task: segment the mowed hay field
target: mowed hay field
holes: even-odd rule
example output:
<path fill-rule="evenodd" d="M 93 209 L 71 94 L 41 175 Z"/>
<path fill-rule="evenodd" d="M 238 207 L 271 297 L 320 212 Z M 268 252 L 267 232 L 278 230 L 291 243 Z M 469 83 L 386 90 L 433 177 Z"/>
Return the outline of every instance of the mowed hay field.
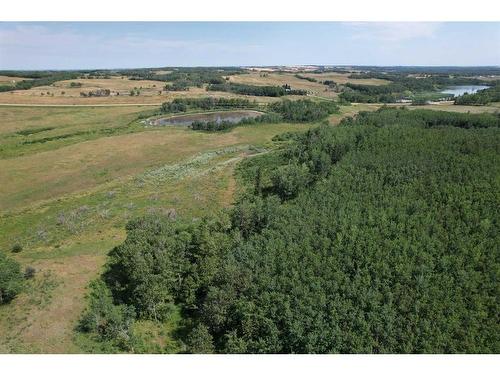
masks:
<path fill-rule="evenodd" d="M 233 201 L 234 184 L 233 171 L 239 161 L 272 147 L 271 138 L 286 131 L 304 131 L 312 125 L 278 124 L 244 126 L 220 133 L 195 132 L 185 127 L 146 128 L 136 117 L 141 113 L 148 113 L 144 107 L 76 108 L 50 108 L 0 107 L 0 145 L 5 152 L 0 160 L 0 222 L 0 250 L 8 253 L 24 266 L 32 266 L 37 270 L 36 277 L 28 282 L 24 291 L 10 304 L 0 306 L 0 352 L 81 352 L 85 350 L 75 334 L 74 328 L 85 304 L 84 298 L 87 284 L 99 275 L 108 251 L 124 239 L 124 225 L 132 218 L 150 212 L 170 213 L 182 218 L 194 218 L 229 206 Z M 16 254 L 9 252 L 14 244 L 20 244 L 24 250 Z M 67 138 L 50 138 L 55 134 L 76 134 Z M 44 138 L 50 139 L 39 143 L 25 143 Z M 107 132 L 98 132 L 103 129 L 112 129 Z"/>

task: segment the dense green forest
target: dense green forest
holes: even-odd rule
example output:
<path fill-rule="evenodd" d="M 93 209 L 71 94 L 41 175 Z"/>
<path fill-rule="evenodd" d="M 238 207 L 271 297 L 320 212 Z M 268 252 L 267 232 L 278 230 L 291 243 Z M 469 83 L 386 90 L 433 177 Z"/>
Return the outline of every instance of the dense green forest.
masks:
<path fill-rule="evenodd" d="M 269 107 L 270 111 L 278 113 L 282 116 L 284 120 L 292 122 L 304 122 L 315 121 L 323 119 L 329 115 L 338 112 L 339 108 L 336 103 L 329 101 L 314 101 L 307 99 L 300 99 L 294 101 L 284 100 L 270 104 Z"/>
<path fill-rule="evenodd" d="M 237 171 L 243 190 L 231 211 L 193 221 L 151 215 L 133 220 L 128 224 L 126 241 L 111 251 L 103 278 L 93 284 L 87 309 L 81 321 L 80 330 L 121 350 L 134 351 L 136 342 L 130 327 L 134 319 L 168 321 L 176 311 L 181 311 L 183 323 L 178 335 L 186 352 L 211 353 L 498 353 L 500 349 L 500 327 L 498 323 L 499 270 L 500 140 L 500 117 L 491 114 L 475 115 L 417 110 L 383 108 L 343 121 L 339 127 L 321 126 L 302 134 L 283 135 L 275 139 L 283 145 L 279 150 L 244 161 Z"/>

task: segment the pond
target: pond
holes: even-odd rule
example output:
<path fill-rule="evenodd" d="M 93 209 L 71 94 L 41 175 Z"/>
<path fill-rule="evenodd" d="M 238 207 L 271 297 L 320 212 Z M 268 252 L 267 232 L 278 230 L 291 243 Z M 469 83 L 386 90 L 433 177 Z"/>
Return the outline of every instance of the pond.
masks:
<path fill-rule="evenodd" d="M 214 122 L 219 123 L 223 121 L 234 123 L 237 123 L 243 119 L 250 118 L 255 118 L 264 114 L 262 112 L 246 110 L 242 110 L 238 111 L 232 111 L 214 112 L 194 114 L 179 115 L 155 119 L 149 121 L 149 124 L 155 126 L 173 125 L 190 126 L 194 121 L 209 122 Z"/>
<path fill-rule="evenodd" d="M 456 97 L 465 94 L 465 93 L 472 94 L 476 93 L 477 91 L 489 88 L 489 86 L 479 85 L 468 85 L 466 86 L 451 86 L 446 88 L 445 90 L 441 91 L 441 93 L 446 94 L 450 94 Z"/>

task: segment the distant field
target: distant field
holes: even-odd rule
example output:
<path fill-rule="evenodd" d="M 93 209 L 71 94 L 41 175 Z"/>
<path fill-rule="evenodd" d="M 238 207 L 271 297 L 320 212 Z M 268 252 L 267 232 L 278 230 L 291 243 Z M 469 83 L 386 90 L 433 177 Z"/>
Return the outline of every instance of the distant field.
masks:
<path fill-rule="evenodd" d="M 371 85 L 383 85 L 391 83 L 387 80 L 378 79 L 374 78 L 366 79 L 355 79 L 349 78 L 349 74 L 329 72 L 327 73 L 319 73 L 321 74 L 307 73 L 303 74 L 304 76 L 314 78 L 318 80 L 332 80 L 339 84 L 352 83 L 356 84 Z"/>
<path fill-rule="evenodd" d="M 19 82 L 25 80 L 29 80 L 32 78 L 18 77 L 13 77 L 0 75 L 0 85 L 11 85 L 17 82 Z"/>
<path fill-rule="evenodd" d="M 332 80 L 336 83 L 340 84 L 344 84 L 348 82 L 360 84 L 375 85 L 383 85 L 391 82 L 379 79 L 352 79 L 348 78 L 349 74 L 337 73 L 323 73 L 319 74 L 309 73 L 300 73 L 299 75 L 306 77 L 317 79 L 317 82 L 311 82 L 305 79 L 297 78 L 294 73 L 274 72 L 258 72 L 252 71 L 252 73 L 230 76 L 230 81 L 237 83 L 265 86 L 265 85 L 280 86 L 287 84 L 296 89 L 307 90 L 311 95 L 331 99 L 336 98 L 339 94 L 320 82 L 327 80 Z"/>
<path fill-rule="evenodd" d="M 126 77 L 112 77 L 108 79 L 76 79 L 57 82 L 50 86 L 41 86 L 26 90 L 18 90 L 0 93 L 0 104 L 40 104 L 53 105 L 57 104 L 66 105 L 119 104 L 160 104 L 178 97 L 192 97 L 213 96 L 230 98 L 243 96 L 226 92 L 206 91 L 205 87 L 192 87 L 187 91 L 164 91 L 165 82 L 149 80 L 130 80 Z M 294 73 L 276 73 L 251 72 L 247 74 L 229 76 L 231 82 L 262 86 L 268 85 L 275 86 L 289 85 L 296 89 L 306 90 L 313 96 L 329 99 L 335 99 L 339 94 L 321 83 L 322 80 L 333 80 L 337 83 L 342 84 L 348 82 L 377 85 L 389 83 L 386 81 L 377 79 L 357 80 L 349 79 L 347 74 L 335 73 L 313 74 L 308 72 L 301 75 L 317 79 L 318 83 L 295 77 Z M 99 89 L 111 89 L 111 95 L 106 97 L 81 97 L 80 93 Z M 267 104 L 280 98 L 244 96 L 248 99 Z M 140 96 L 130 96 L 130 90 L 139 90 Z M 71 87 L 72 82 L 83 85 L 80 87 Z M 288 96 L 292 100 L 300 97 Z M 13 77 L 3 77 L 8 80 Z"/>
<path fill-rule="evenodd" d="M 496 75 L 497 76 L 480 76 L 474 77 L 485 81 L 486 81 L 490 82 L 498 80 L 500 80 L 500 76 Z"/>
<path fill-rule="evenodd" d="M 250 72 L 252 73 L 230 76 L 230 81 L 232 82 L 252 85 L 263 86 L 269 85 L 270 86 L 281 86 L 286 84 L 290 85 L 293 89 L 299 89 L 306 90 L 318 96 L 329 98 L 335 98 L 338 94 L 330 90 L 327 90 L 326 86 L 318 82 L 313 82 L 295 77 L 294 74 L 288 73 L 272 73 Z"/>
<path fill-rule="evenodd" d="M 204 96 L 231 97 L 242 97 L 232 93 L 212 91 L 208 92 L 205 88 L 191 87 L 188 91 L 163 91 L 166 82 L 147 80 L 130 80 L 126 78 L 114 77 L 107 79 L 80 79 L 61 81 L 57 82 L 50 86 L 41 86 L 26 90 L 18 90 L 0 93 L 0 104 L 51 104 L 74 105 L 103 104 L 160 104 L 178 97 L 200 97 Z M 112 96 L 102 97 L 81 97 L 79 92 L 87 92 L 98 89 L 108 89 L 112 91 Z M 245 98 L 262 102 L 273 102 L 278 98 L 257 97 L 245 96 Z M 140 91 L 140 96 L 131 96 L 130 91 L 136 88 Z M 82 87 L 71 87 L 71 82 L 82 83 Z"/>

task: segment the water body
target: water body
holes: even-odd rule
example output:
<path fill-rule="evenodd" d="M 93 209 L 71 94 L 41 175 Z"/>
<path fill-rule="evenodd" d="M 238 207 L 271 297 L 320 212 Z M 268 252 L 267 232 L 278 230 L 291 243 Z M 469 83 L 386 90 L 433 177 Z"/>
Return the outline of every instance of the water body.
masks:
<path fill-rule="evenodd" d="M 469 94 L 473 94 L 480 90 L 486 89 L 490 87 L 489 86 L 479 85 L 468 85 L 466 86 L 451 86 L 442 91 L 441 92 L 441 93 L 446 94 L 450 94 L 456 97 L 462 95 L 466 93 Z"/>
<path fill-rule="evenodd" d="M 209 122 L 214 122 L 218 123 L 225 121 L 233 123 L 237 123 L 243 119 L 248 118 L 253 118 L 261 116 L 264 113 L 256 111 L 233 111 L 215 112 L 196 114 L 181 115 L 151 120 L 149 124 L 159 126 L 172 125 L 190 126 L 194 121 Z"/>

